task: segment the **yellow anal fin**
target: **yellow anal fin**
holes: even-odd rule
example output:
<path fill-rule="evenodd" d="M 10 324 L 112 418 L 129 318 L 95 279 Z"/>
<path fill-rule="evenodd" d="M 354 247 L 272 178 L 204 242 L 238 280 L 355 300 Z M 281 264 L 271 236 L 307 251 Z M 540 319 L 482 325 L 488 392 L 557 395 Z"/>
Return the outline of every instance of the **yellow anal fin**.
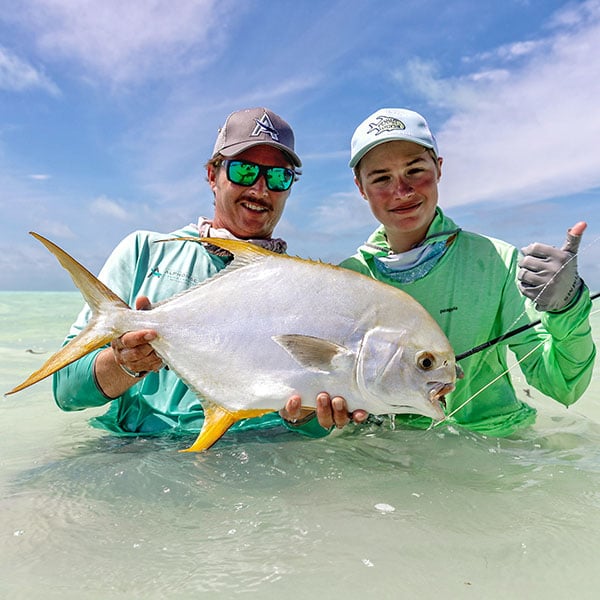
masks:
<path fill-rule="evenodd" d="M 232 425 L 238 421 L 248 418 L 259 417 L 273 411 L 272 409 L 251 409 L 232 412 L 216 404 L 207 402 L 204 406 L 205 420 L 201 431 L 194 443 L 187 449 L 180 450 L 180 452 L 201 452 L 206 450 L 219 440 Z"/>

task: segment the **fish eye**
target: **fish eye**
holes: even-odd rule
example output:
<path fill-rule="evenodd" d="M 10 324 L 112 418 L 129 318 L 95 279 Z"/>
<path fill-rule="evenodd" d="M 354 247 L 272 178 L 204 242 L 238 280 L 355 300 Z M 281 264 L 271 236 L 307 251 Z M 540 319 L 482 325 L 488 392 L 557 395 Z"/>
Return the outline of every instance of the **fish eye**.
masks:
<path fill-rule="evenodd" d="M 431 370 L 435 365 L 435 359 L 434 355 L 428 352 L 423 352 L 417 356 L 417 364 L 419 368 L 425 371 Z"/>

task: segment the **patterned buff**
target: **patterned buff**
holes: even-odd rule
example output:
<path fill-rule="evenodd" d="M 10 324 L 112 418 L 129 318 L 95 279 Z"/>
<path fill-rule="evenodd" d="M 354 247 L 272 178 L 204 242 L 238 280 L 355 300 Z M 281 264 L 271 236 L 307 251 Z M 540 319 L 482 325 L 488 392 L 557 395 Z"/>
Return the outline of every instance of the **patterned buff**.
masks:
<path fill-rule="evenodd" d="M 207 238 L 213 237 L 217 238 L 239 240 L 232 233 L 225 229 L 212 227 L 212 221 L 204 217 L 200 217 L 197 227 L 200 237 Z M 283 254 L 287 251 L 287 244 L 282 238 L 274 238 L 270 239 L 254 239 L 240 240 L 249 242 L 276 253 Z M 232 256 L 229 252 L 215 246 L 208 246 L 207 249 L 213 254 L 221 256 Z"/>
<path fill-rule="evenodd" d="M 406 252 L 397 254 L 389 254 L 385 256 L 376 256 L 374 260 L 376 267 L 380 273 L 393 280 L 402 283 L 411 283 L 427 275 L 443 255 L 448 248 L 455 240 L 458 230 L 447 232 L 442 232 L 424 240 L 421 245 Z M 369 245 L 383 251 L 383 248 L 369 244 Z"/>

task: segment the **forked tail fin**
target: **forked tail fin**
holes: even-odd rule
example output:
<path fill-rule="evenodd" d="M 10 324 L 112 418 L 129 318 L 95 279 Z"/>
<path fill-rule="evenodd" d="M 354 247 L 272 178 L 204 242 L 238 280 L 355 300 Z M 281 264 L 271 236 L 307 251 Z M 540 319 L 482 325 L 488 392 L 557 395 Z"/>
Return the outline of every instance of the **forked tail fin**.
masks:
<path fill-rule="evenodd" d="M 22 383 L 5 394 L 10 395 L 36 383 L 92 351 L 103 346 L 119 334 L 124 333 L 115 331 L 111 324 L 110 316 L 114 309 L 129 309 L 128 305 L 84 267 L 59 247 L 42 236 L 33 232 L 29 233 L 45 245 L 48 250 L 54 254 L 60 263 L 69 273 L 73 281 L 84 297 L 92 311 L 92 316 L 87 326 L 73 339 L 49 358 L 42 367 L 33 373 Z"/>
<path fill-rule="evenodd" d="M 34 232 L 29 233 L 43 244 L 57 259 L 63 267 L 70 275 L 74 283 L 82 294 L 94 313 L 100 310 L 101 306 L 105 306 L 108 304 L 115 304 L 129 309 L 128 305 L 94 275 L 72 257 L 58 246 L 42 236 Z"/>

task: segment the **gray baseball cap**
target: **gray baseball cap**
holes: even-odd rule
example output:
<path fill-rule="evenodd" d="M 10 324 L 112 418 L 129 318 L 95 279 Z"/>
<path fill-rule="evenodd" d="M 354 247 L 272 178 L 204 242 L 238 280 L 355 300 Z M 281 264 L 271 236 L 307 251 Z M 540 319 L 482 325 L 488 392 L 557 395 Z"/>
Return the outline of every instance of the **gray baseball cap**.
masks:
<path fill-rule="evenodd" d="M 267 108 L 261 107 L 257 108 L 244 109 L 231 113 L 227 118 L 224 125 L 220 128 L 213 152 L 213 158 L 218 154 L 230 158 L 251 147 L 264 144 L 278 148 L 288 156 L 295 167 L 301 167 L 302 163 L 294 149 L 294 134 L 289 124 L 278 115 Z"/>
<path fill-rule="evenodd" d="M 430 149 L 438 156 L 438 149 L 436 141 L 424 117 L 418 113 L 411 110 L 400 108 L 385 108 L 377 111 L 367 118 L 356 128 L 351 141 L 351 158 L 349 164 L 351 168 L 355 167 L 362 158 L 373 148 L 382 143 L 397 140 L 410 141 Z"/>

